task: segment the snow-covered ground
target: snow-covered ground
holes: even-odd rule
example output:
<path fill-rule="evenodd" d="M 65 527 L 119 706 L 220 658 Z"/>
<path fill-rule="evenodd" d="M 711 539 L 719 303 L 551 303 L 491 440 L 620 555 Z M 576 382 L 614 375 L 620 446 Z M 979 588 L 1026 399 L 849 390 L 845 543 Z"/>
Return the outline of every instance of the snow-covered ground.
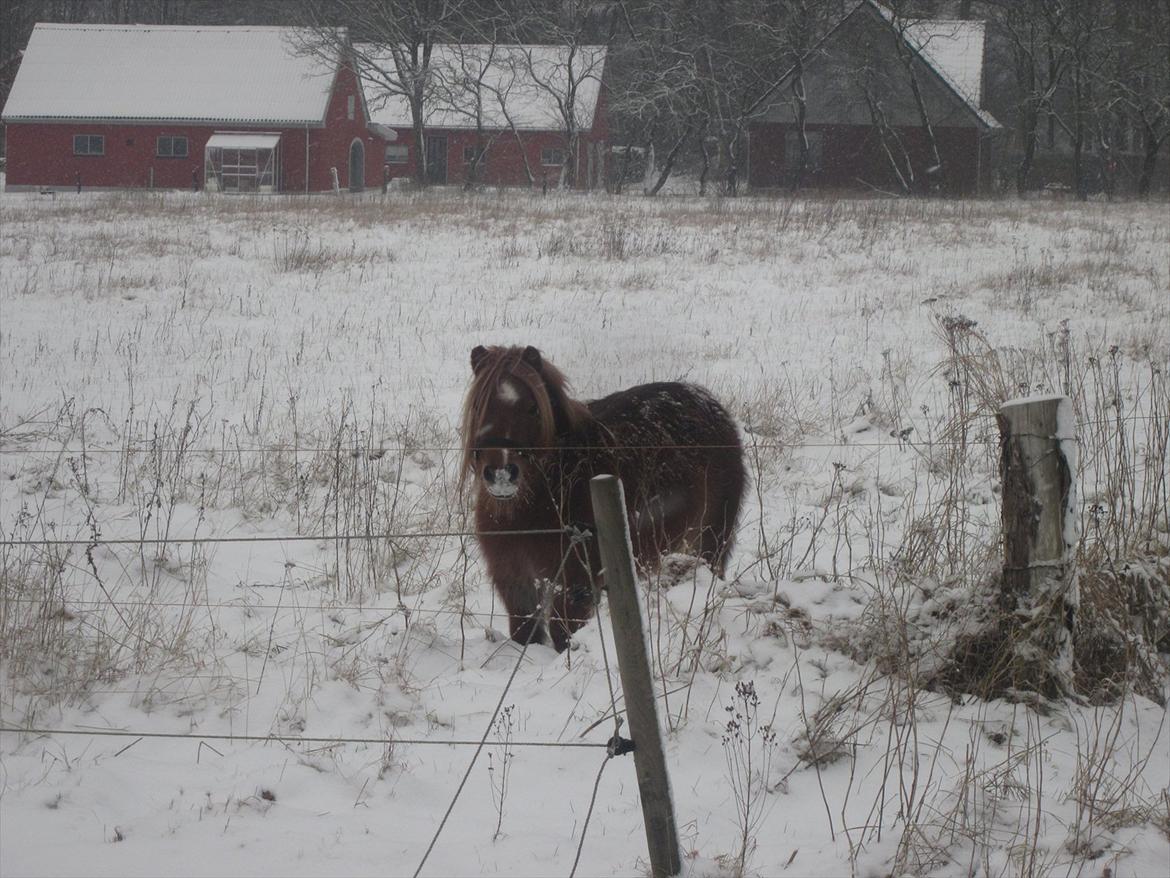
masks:
<path fill-rule="evenodd" d="M 0 523 L 5 539 L 64 542 L 2 547 L 0 723 L 58 733 L 0 733 L 0 874 L 413 874 L 476 751 L 464 741 L 488 741 L 421 874 L 569 875 L 613 726 L 608 675 L 618 684 L 606 606 L 564 655 L 532 646 L 504 694 L 518 657 L 469 538 L 466 512 L 457 492 L 457 417 L 474 344 L 536 344 L 586 399 L 643 381 L 685 378 L 714 390 L 744 426 L 753 480 L 727 582 L 677 559 L 643 588 L 679 831 L 691 874 L 790 874 L 1164 875 L 1170 856 L 1170 732 L 1164 707 L 1133 692 L 1114 702 L 1030 706 L 922 688 L 918 665 L 881 640 L 893 614 L 921 641 L 944 642 L 962 622 L 998 551 L 998 446 L 991 399 L 1072 389 L 1085 435 L 1098 436 L 1102 412 L 1132 418 L 1134 496 L 1151 480 L 1144 418 L 1160 413 L 1170 359 L 1170 221 L 1164 204 L 700 199 L 436 192 L 367 198 L 220 199 L 188 194 L 0 196 Z M 644 875 L 647 851 L 631 756 L 622 756 L 601 774 L 577 875 Z M 1083 453 L 1082 495 L 1099 506 L 1116 479 L 1104 432 Z M 1153 508 L 1153 531 L 1166 537 L 1165 513 Z M 178 537 L 240 538 L 230 542 L 169 542 Z"/>

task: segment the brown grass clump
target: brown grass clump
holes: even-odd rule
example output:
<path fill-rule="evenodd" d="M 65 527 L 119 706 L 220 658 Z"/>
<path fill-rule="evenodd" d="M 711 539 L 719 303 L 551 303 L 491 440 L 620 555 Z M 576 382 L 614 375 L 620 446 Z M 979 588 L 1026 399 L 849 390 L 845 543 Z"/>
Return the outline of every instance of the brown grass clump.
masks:
<path fill-rule="evenodd" d="M 1080 577 L 1080 608 L 1075 631 L 1075 669 L 1077 690 L 1096 702 L 1113 701 L 1132 690 L 1164 705 L 1163 684 L 1166 672 L 1164 655 L 1170 654 L 1170 555 L 1084 570 Z"/>

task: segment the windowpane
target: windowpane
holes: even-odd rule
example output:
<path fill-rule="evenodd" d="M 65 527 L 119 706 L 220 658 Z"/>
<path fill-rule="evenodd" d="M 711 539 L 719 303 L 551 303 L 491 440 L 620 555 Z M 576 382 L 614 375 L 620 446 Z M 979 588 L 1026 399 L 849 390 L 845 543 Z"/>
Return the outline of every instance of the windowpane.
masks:
<path fill-rule="evenodd" d="M 541 164 L 547 166 L 558 166 L 564 164 L 563 150 L 559 148 L 544 148 L 541 152 Z"/>
<path fill-rule="evenodd" d="M 104 135 L 74 135 L 74 155 L 95 155 L 99 156 L 104 154 Z"/>
<path fill-rule="evenodd" d="M 406 163 L 408 160 L 408 146 L 400 144 L 392 144 L 385 147 L 385 162 L 392 164 Z"/>
<path fill-rule="evenodd" d="M 160 157 L 186 157 L 188 154 L 188 142 L 186 137 L 180 136 L 159 136 L 157 139 L 156 154 Z"/>

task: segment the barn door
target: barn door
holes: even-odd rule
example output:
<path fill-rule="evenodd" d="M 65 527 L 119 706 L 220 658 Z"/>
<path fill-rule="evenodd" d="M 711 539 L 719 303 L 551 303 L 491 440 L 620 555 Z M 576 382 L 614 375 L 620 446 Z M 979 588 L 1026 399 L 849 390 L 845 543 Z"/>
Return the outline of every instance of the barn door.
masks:
<path fill-rule="evenodd" d="M 355 139 L 351 145 L 349 155 L 349 189 L 353 192 L 361 192 L 364 188 L 364 145 L 360 139 Z"/>
<path fill-rule="evenodd" d="M 434 184 L 445 184 L 447 180 L 447 136 L 427 136 L 426 141 L 426 165 L 428 182 Z"/>

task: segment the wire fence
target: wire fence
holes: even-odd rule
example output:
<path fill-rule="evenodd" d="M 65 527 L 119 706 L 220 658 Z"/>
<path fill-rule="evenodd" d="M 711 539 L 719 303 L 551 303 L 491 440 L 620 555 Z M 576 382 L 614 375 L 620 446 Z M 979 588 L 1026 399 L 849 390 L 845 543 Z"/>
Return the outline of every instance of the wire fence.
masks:
<path fill-rule="evenodd" d="M 62 602 L 73 608 L 97 608 L 114 606 L 125 609 L 233 610 L 264 610 L 319 614 L 332 613 L 377 613 L 388 617 L 400 615 L 408 618 L 434 616 L 453 616 L 467 618 L 490 618 L 502 612 L 468 607 L 459 609 L 378 605 L 336 601 L 329 603 L 302 604 L 293 602 L 267 603 L 255 603 L 241 599 L 234 601 L 207 601 L 196 598 L 186 601 L 153 600 L 144 598 L 122 599 L 112 597 L 107 599 L 89 598 L 71 598 Z M 4 598 L 7 602 L 16 604 L 45 605 L 45 597 L 30 597 L 11 595 Z M 592 617 L 560 616 L 565 622 L 588 623 Z"/>
<path fill-rule="evenodd" d="M 170 447 L 159 445 L 115 447 L 65 447 L 36 449 L 18 448 L 0 448 L 0 455 L 61 454 L 65 455 L 146 454 L 234 455 L 239 454 L 289 454 L 342 455 L 371 461 L 394 460 L 391 455 L 413 454 L 418 452 L 463 454 L 464 446 L 357 446 L 348 444 L 341 446 L 298 446 L 278 445 L 239 447 L 235 446 L 213 447 Z M 916 445 L 950 447 L 971 444 L 985 444 L 992 440 L 973 440 L 961 441 L 906 438 L 892 441 L 869 442 L 853 441 L 748 442 L 743 445 L 723 444 L 649 445 L 579 445 L 527 446 L 508 450 L 528 452 L 638 451 L 642 452 L 676 450 L 742 450 L 746 448 L 777 451 L 798 448 L 903 448 Z M 472 447 L 472 451 L 492 451 L 496 446 Z"/>
<path fill-rule="evenodd" d="M 239 743 L 278 743 L 329 747 L 345 744 L 370 745 L 389 747 L 400 745 L 419 746 L 474 747 L 474 752 L 447 807 L 414 873 L 415 878 L 420 875 L 437 844 L 497 721 L 504 704 L 539 627 L 531 624 L 513 667 L 501 691 L 486 727 L 478 740 L 451 738 L 413 738 L 401 736 L 316 736 L 300 735 L 138 731 L 122 729 L 92 729 L 55 727 L 0 725 L 0 733 L 40 736 L 80 736 L 131 739 L 131 743 L 116 752 L 117 757 L 144 739 L 194 740 L 204 744 L 209 741 Z M 606 742 L 530 740 L 507 740 L 501 744 L 507 748 L 605 749 L 605 758 L 594 782 L 570 877 L 576 874 L 589 825 L 597 800 L 602 773 L 610 760 L 633 748 L 620 746 L 620 712 L 610 678 L 611 715 L 615 724 L 614 736 Z M 496 535 L 561 535 L 570 538 L 561 558 L 559 569 L 551 581 L 558 581 L 576 547 L 592 537 L 592 533 L 573 527 L 568 528 L 490 532 Z M 533 622 L 546 617 L 551 606 L 552 590 L 547 584 L 542 590 L 540 601 L 531 618 Z M 611 675 L 603 638 L 602 647 L 607 678 Z M 402 605 L 390 609 L 391 614 L 409 609 Z M 445 532 L 443 536 L 467 536 L 462 532 Z M 158 606 L 144 600 L 134 605 Z M 120 603 L 110 598 L 103 605 L 115 605 Z M 20 541 L 8 541 L 12 545 L 23 545 Z M 595 722 L 587 732 L 597 727 Z"/>
<path fill-rule="evenodd" d="M 574 527 L 485 530 L 434 530 L 314 534 L 190 535 L 151 537 L 105 537 L 91 521 L 92 535 L 82 538 L 0 538 L 0 548 L 84 548 L 88 551 L 105 546 L 157 547 L 178 544 L 191 545 L 379 542 L 388 543 L 425 539 L 481 539 L 556 536 L 570 541 L 561 564 L 563 569 L 574 544 L 591 536 Z M 147 731 L 0 725 L 0 733 L 39 736 L 84 736 L 132 739 L 130 746 L 147 739 L 175 739 L 243 743 L 276 743 L 330 747 L 339 745 L 475 747 L 475 751 L 414 875 L 421 873 L 449 819 L 497 719 L 530 645 L 525 641 L 480 739 L 385 736 L 325 736 Z M 452 608 L 364 605 L 341 600 L 308 604 L 295 601 L 251 602 L 246 598 L 230 601 L 203 601 L 194 596 L 181 602 L 143 597 L 121 599 L 107 592 L 104 598 L 65 598 L 61 594 L 33 597 L 4 593 L 5 603 L 78 608 L 99 608 L 255 610 L 308 613 L 373 612 L 390 617 L 401 613 L 405 618 L 447 615 L 463 617 L 494 616 L 494 612 L 467 607 Z M 219 455 L 285 453 L 342 455 L 376 461 L 419 452 L 464 453 L 464 447 L 436 445 L 368 446 L 225 446 L 217 448 L 171 447 L 157 444 L 160 440 L 114 448 L 64 447 L 39 449 L 0 448 L 0 455 L 54 454 L 58 456 L 100 454 L 204 454 Z M 596 776 L 573 867 L 575 874 L 606 764 L 620 751 L 613 743 L 620 740 L 620 712 L 606 656 L 606 669 L 616 731 L 607 743 L 579 741 L 508 740 L 506 746 L 522 748 L 606 749 L 606 758 Z M 886 448 L 961 447 L 997 444 L 998 438 L 971 438 L 963 440 L 914 440 L 902 435 L 893 441 L 787 442 L 747 442 L 746 450 L 789 450 L 795 448 Z M 744 450 L 741 445 L 659 445 L 559 446 L 524 449 L 548 452 L 603 451 Z M 1078 428 L 1155 420 L 1142 416 L 1079 423 Z M 289 582 L 265 585 L 290 591 Z M 564 619 L 575 624 L 587 619 Z"/>
<path fill-rule="evenodd" d="M 192 536 L 105 538 L 99 536 L 91 538 L 61 539 L 48 537 L 33 539 L 0 539 L 0 546 L 9 547 L 53 546 L 60 547 L 135 546 L 155 546 L 171 544 L 270 543 L 382 541 L 401 541 L 420 539 L 565 535 L 569 532 L 564 528 L 543 528 L 537 529 L 488 530 L 480 531 L 416 531 L 396 533 L 360 533 L 308 535 Z"/>
<path fill-rule="evenodd" d="M 145 739 L 182 739 L 200 741 L 215 741 L 239 743 L 270 743 L 334 745 L 345 744 L 394 746 L 399 745 L 422 746 L 480 746 L 481 740 L 459 739 L 433 739 L 390 736 L 381 737 L 327 736 L 183 732 L 160 732 L 106 729 L 27 727 L 4 725 L 0 727 L 0 733 L 40 736 L 78 736 Z M 608 742 L 509 740 L 508 747 L 584 749 L 605 749 Z"/>
<path fill-rule="evenodd" d="M 283 454 L 342 455 L 374 461 L 417 453 L 462 454 L 466 448 L 462 445 L 421 443 L 400 445 L 339 443 L 324 444 L 294 444 L 280 443 L 257 445 L 226 444 L 218 446 L 194 446 L 182 444 L 178 435 L 131 439 L 116 447 L 72 446 L 68 445 L 38 448 L 0 446 L 0 456 L 51 454 L 86 455 L 190 454 L 194 455 Z M 852 441 L 848 440 L 747 442 L 743 445 L 717 444 L 655 445 L 605 445 L 604 450 L 621 451 L 692 450 L 736 450 L 744 447 L 762 450 L 790 450 L 796 448 L 905 448 L 915 446 L 955 447 L 964 445 L 993 443 L 997 439 L 971 439 L 961 440 L 900 437 L 893 433 L 890 441 Z M 1082 429 L 1159 420 L 1157 416 L 1134 415 L 1077 422 L 1076 429 Z M 572 452 L 601 450 L 595 445 L 529 446 L 519 450 L 533 452 Z M 0 442 L 12 443 L 37 441 L 38 437 L 4 436 L 0 433 Z M 995 415 L 973 415 L 974 420 L 994 424 Z M 168 442 L 181 442 L 176 446 L 164 444 Z M 491 446 L 485 446 L 475 450 L 489 450 Z"/>

